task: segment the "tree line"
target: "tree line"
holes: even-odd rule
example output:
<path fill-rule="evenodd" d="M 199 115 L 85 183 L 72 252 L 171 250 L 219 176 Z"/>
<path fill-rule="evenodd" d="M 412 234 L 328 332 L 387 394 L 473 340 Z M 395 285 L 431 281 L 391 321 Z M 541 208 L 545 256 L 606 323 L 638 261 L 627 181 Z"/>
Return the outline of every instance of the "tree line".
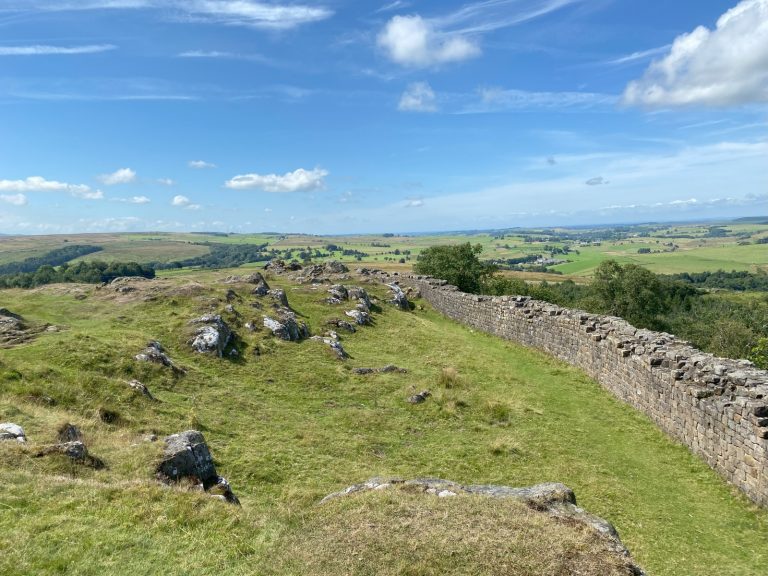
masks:
<path fill-rule="evenodd" d="M 21 261 L 8 263 L 0 265 L 0 275 L 23 273 L 35 272 L 41 267 L 46 265 L 55 266 L 59 266 L 76 258 L 103 250 L 103 247 L 94 245 L 71 245 L 52 250 L 40 256 L 27 258 Z"/>
<path fill-rule="evenodd" d="M 147 278 L 155 278 L 155 271 L 151 266 L 143 265 L 134 262 L 126 263 L 93 261 L 89 262 L 81 261 L 74 264 L 63 263 L 57 269 L 50 265 L 43 265 L 34 272 L 24 272 L 0 276 L 0 288 L 31 288 L 52 283 L 101 283 L 110 282 L 118 277 L 129 276 L 139 276 Z"/>

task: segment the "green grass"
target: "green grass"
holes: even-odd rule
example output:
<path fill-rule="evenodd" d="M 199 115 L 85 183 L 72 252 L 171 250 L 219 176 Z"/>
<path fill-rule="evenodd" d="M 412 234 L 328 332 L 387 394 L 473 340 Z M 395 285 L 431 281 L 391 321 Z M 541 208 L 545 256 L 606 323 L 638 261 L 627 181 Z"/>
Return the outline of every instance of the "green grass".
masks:
<path fill-rule="evenodd" d="M 2 305 L 34 322 L 56 324 L 65 330 L 44 334 L 30 344 L 0 352 L 0 420 L 22 424 L 33 444 L 27 448 L 5 443 L 0 452 L 0 574 L 262 574 L 279 565 L 290 566 L 293 547 L 323 515 L 315 504 L 326 494 L 373 476 L 440 477 L 461 482 L 520 486 L 559 480 L 574 489 L 582 507 L 613 522 L 638 562 L 655 575 L 763 575 L 768 558 L 768 513 L 751 505 L 684 448 L 667 439 L 648 419 L 615 400 L 586 375 L 541 353 L 473 331 L 443 318 L 428 307 L 406 314 L 384 304 L 374 323 L 343 339 L 352 359 L 340 363 L 319 342 L 287 343 L 237 327 L 243 353 L 237 362 L 196 355 L 187 348 L 188 321 L 206 310 L 223 310 L 227 286 L 212 281 L 233 271 L 189 273 L 161 280 L 169 287 L 149 302 L 139 292 L 118 297 L 107 288 L 84 287 L 87 297 L 79 300 L 73 286 L 51 286 L 29 291 L 3 290 Z M 159 487 L 151 476 L 161 447 L 141 440 L 148 431 L 161 436 L 193 427 L 203 430 L 221 474 L 229 480 L 244 506 L 240 510 L 199 495 Z M 53 442 L 56 426 L 65 419 L 83 427 L 91 452 L 107 461 L 106 471 L 77 468 L 62 459 L 30 457 L 37 447 Z M 343 315 L 339 309 L 322 303 L 323 291 L 273 280 L 272 286 L 286 286 L 290 303 L 317 334 L 327 318 Z M 188 374 L 176 377 L 166 369 L 131 360 L 149 339 L 159 339 Z M 408 368 L 409 374 L 354 375 L 348 368 L 390 364 Z M 245 321 L 261 317 L 245 287 L 235 287 L 244 300 L 234 303 Z M 155 404 L 133 394 L 124 382 L 134 377 L 145 383 L 160 401 Z M 96 415 L 102 406 L 120 413 L 118 424 L 103 424 Z M 425 404 L 413 406 L 404 399 L 427 388 L 434 394 Z M 58 401 L 52 408 L 39 401 L 46 395 Z M 383 287 L 370 285 L 369 290 L 383 299 Z"/>

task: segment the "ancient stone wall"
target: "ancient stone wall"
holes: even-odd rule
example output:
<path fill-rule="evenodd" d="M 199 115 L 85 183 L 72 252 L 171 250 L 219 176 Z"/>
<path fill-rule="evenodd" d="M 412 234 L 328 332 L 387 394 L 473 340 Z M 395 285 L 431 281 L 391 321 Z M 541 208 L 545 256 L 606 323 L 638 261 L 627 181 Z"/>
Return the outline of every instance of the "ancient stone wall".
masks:
<path fill-rule="evenodd" d="M 768 372 L 756 369 L 747 361 L 718 358 L 700 351 L 668 334 L 637 329 L 619 318 L 595 315 L 560 307 L 525 297 L 492 297 L 466 294 L 440 280 L 417 276 L 399 276 L 400 282 L 419 289 L 423 298 L 448 317 L 479 330 L 540 349 L 583 370 L 616 396 L 649 416 L 661 429 L 687 446 L 727 480 L 739 488 L 758 504 L 768 507 Z"/>

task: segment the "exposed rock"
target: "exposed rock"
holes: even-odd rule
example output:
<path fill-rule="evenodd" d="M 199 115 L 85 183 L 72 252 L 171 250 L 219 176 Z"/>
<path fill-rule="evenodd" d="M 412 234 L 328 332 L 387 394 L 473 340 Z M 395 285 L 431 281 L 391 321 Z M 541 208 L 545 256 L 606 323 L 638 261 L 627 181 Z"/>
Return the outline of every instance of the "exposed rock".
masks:
<path fill-rule="evenodd" d="M 13 423 L 0 423 L 0 441 L 9 440 L 14 440 L 20 443 L 24 443 L 27 441 L 24 431 L 21 426 Z"/>
<path fill-rule="evenodd" d="M 645 576 L 644 571 L 631 561 L 629 552 L 621 541 L 615 528 L 607 521 L 591 514 L 576 505 L 576 499 L 572 490 L 561 483 L 547 483 L 525 488 L 517 488 L 493 485 L 463 485 L 450 481 L 432 478 L 405 480 L 394 478 L 374 478 L 363 483 L 352 485 L 342 491 L 330 494 L 321 500 L 321 504 L 337 498 L 346 497 L 353 494 L 374 491 L 399 489 L 406 490 L 410 493 L 419 492 L 441 498 L 452 497 L 466 497 L 470 495 L 480 495 L 492 498 L 509 498 L 521 501 L 533 509 L 565 522 L 576 522 L 586 525 L 600 535 L 609 551 L 625 559 L 629 573 L 635 576 Z"/>
<path fill-rule="evenodd" d="M 153 341 L 148 342 L 146 349 L 135 356 L 135 360 L 157 363 L 167 367 L 175 368 L 173 363 L 165 352 L 165 350 L 159 341 Z"/>
<path fill-rule="evenodd" d="M 277 320 L 267 316 L 263 316 L 264 326 L 272 331 L 273 335 L 287 341 L 298 341 L 303 339 L 309 337 L 309 330 L 304 322 L 297 321 L 295 313 L 287 308 L 280 308 L 276 310 Z"/>
<path fill-rule="evenodd" d="M 193 349 L 198 352 L 203 353 L 215 352 L 219 357 L 223 357 L 224 351 L 231 340 L 233 335 L 230 328 L 219 315 L 206 315 L 189 322 L 192 324 L 199 324 L 203 325 L 196 329 L 195 336 L 190 342 Z"/>
<path fill-rule="evenodd" d="M 357 300 L 359 305 L 362 303 L 365 307 L 365 311 L 369 311 L 371 306 L 370 298 L 366 290 L 360 287 L 350 287 L 348 290 L 348 298 L 351 300 Z"/>
<path fill-rule="evenodd" d="M 410 311 L 410 303 L 407 298 L 405 294 L 401 288 L 397 283 L 392 283 L 387 285 L 392 292 L 393 298 L 389 302 L 393 304 L 402 310 L 406 311 Z"/>
<path fill-rule="evenodd" d="M 86 446 L 82 440 L 62 441 L 58 443 L 44 448 L 34 456 L 41 457 L 56 454 L 64 455 L 78 464 L 90 467 L 99 470 L 104 468 L 105 464 L 101 459 L 90 454 Z"/>
<path fill-rule="evenodd" d="M 213 494 L 231 503 L 240 504 L 227 481 L 218 475 L 209 449 L 202 434 L 194 429 L 166 437 L 163 458 L 156 470 L 158 478 L 165 483 L 178 482 L 185 479 L 198 484 L 206 491 L 213 491 Z"/>
<path fill-rule="evenodd" d="M 237 293 L 232 289 L 228 289 L 225 295 L 226 301 L 231 302 L 239 299 L 239 297 Z"/>
<path fill-rule="evenodd" d="M 286 293 L 283 289 L 274 289 L 268 291 L 267 294 L 268 295 L 279 303 L 282 307 L 289 307 L 288 301 Z"/>
<path fill-rule="evenodd" d="M 407 370 L 390 364 L 380 368 L 366 368 L 362 367 L 353 369 L 353 373 L 360 375 L 364 375 L 382 373 L 407 373 Z"/>
<path fill-rule="evenodd" d="M 427 398 L 431 396 L 431 391 L 425 390 L 420 393 L 413 395 L 408 398 L 408 402 L 414 404 L 419 404 L 425 402 Z"/>
<path fill-rule="evenodd" d="M 352 333 L 356 332 L 356 329 L 354 325 L 346 321 L 339 319 L 333 319 L 326 322 L 326 325 L 335 327 L 346 331 Z"/>
<path fill-rule="evenodd" d="M 340 284 L 336 284 L 331 286 L 328 290 L 330 297 L 326 301 L 331 304 L 338 304 L 348 299 L 348 291 L 345 286 Z"/>
<path fill-rule="evenodd" d="M 370 324 L 370 314 L 366 311 L 357 309 L 351 310 L 345 312 L 346 315 L 354 319 L 358 325 L 365 325 Z"/>
<path fill-rule="evenodd" d="M 0 347 L 8 347 L 24 343 L 32 339 L 35 335 L 41 331 L 40 329 L 33 329 L 26 325 L 22 317 L 9 311 L 5 308 L 0 308 Z"/>
<path fill-rule="evenodd" d="M 296 262 L 291 262 L 287 263 L 283 260 L 279 259 L 273 259 L 265 265 L 265 269 L 275 274 L 281 274 L 287 271 L 297 271 L 302 269 L 302 266 Z"/>
<path fill-rule="evenodd" d="M 337 357 L 342 360 L 345 360 L 348 356 L 341 343 L 336 339 L 325 337 L 315 336 L 310 339 L 317 341 L 323 342 L 324 344 L 328 345 Z"/>
<path fill-rule="evenodd" d="M 58 427 L 57 434 L 57 438 L 60 443 L 81 442 L 82 444 L 83 438 L 82 433 L 78 427 L 68 422 Z"/>

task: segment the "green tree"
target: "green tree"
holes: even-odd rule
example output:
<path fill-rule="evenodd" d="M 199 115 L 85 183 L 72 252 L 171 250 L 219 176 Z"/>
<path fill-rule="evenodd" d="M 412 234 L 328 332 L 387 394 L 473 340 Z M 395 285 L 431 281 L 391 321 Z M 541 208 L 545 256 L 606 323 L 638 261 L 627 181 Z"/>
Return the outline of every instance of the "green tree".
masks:
<path fill-rule="evenodd" d="M 639 327 L 653 328 L 657 329 L 662 327 L 661 316 L 670 310 L 666 287 L 656 275 L 643 267 L 632 264 L 622 265 L 612 259 L 601 262 L 596 270 L 592 286 L 597 305 L 602 313 L 618 316 Z"/>
<path fill-rule="evenodd" d="M 443 279 L 456 286 L 462 291 L 472 293 L 479 293 L 485 281 L 492 277 L 497 269 L 494 265 L 480 261 L 479 256 L 483 247 L 479 244 L 473 246 L 468 242 L 457 245 L 451 245 L 433 246 L 426 249 L 420 254 L 414 268 L 414 272 Z"/>

